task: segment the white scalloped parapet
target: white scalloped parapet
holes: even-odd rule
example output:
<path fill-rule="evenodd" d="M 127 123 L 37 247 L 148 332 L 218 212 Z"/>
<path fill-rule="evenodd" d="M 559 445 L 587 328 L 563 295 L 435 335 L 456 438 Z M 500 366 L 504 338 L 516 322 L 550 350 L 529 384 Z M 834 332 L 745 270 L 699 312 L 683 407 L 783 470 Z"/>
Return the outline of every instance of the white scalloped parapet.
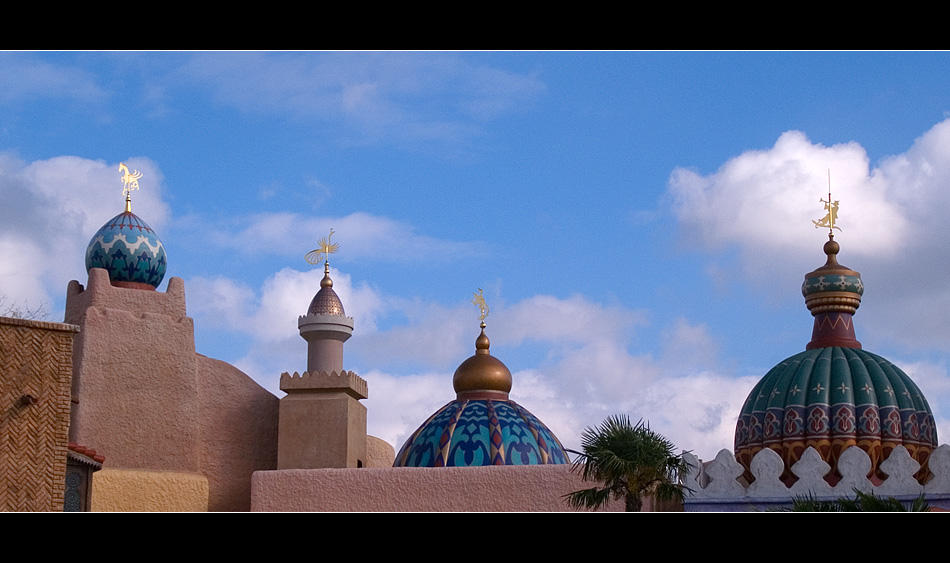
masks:
<path fill-rule="evenodd" d="M 306 372 L 302 373 L 295 372 L 291 374 L 287 372 L 282 373 L 280 380 L 280 389 L 288 393 L 301 392 L 344 391 L 358 399 L 368 399 L 368 383 L 354 372 L 350 371 L 335 372 L 328 372 L 313 373 Z"/>
<path fill-rule="evenodd" d="M 896 446 L 880 467 L 888 477 L 877 487 L 867 477 L 872 464 L 868 455 L 858 447 L 851 447 L 842 452 L 837 465 L 842 477 L 834 487 L 824 480 L 831 468 L 812 447 L 807 448 L 798 462 L 790 468 L 798 480 L 789 488 L 780 479 L 785 467 L 781 457 L 771 449 L 763 449 L 754 456 L 750 466 L 754 480 L 750 486 L 741 479 L 744 470 L 729 450 L 723 448 L 714 460 L 704 464 L 688 451 L 683 455 L 693 468 L 683 481 L 687 489 L 685 501 L 687 511 L 722 511 L 765 510 L 788 507 L 796 497 L 810 496 L 818 500 L 832 500 L 843 497 L 854 497 L 854 489 L 886 497 L 894 497 L 904 501 L 914 500 L 923 493 L 932 507 L 950 508 L 950 445 L 943 444 L 934 451 L 927 462 L 933 476 L 922 486 L 913 476 L 921 467 L 903 446 Z"/>

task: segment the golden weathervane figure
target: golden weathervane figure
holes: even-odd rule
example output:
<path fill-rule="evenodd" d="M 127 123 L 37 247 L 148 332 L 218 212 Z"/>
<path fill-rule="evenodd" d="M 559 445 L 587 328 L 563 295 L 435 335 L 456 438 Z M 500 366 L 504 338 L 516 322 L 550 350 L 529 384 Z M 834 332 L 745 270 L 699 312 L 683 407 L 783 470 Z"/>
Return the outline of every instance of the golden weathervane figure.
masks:
<path fill-rule="evenodd" d="M 126 198 L 126 212 L 131 212 L 131 199 L 130 194 L 132 190 L 138 190 L 139 188 L 138 179 L 144 175 L 137 170 L 130 172 L 128 167 L 124 163 L 120 163 L 119 171 L 124 173 L 121 179 L 123 183 L 123 193 Z"/>
<path fill-rule="evenodd" d="M 318 241 L 319 247 L 311 251 L 305 256 L 305 260 L 309 263 L 317 266 L 321 260 L 319 255 L 324 254 L 324 260 L 328 265 L 328 260 L 329 254 L 336 253 L 339 249 L 339 243 L 331 243 L 331 238 L 335 231 L 331 228 L 328 236 Z"/>
<path fill-rule="evenodd" d="M 833 234 L 833 229 L 837 229 L 841 231 L 840 227 L 836 226 L 839 201 L 837 200 L 832 201 L 831 194 L 830 169 L 829 172 L 829 177 L 828 200 L 826 201 L 822 199 L 818 200 L 824 204 L 824 208 L 827 212 L 825 216 L 819 220 L 815 221 L 815 220 L 812 221 L 816 228 L 825 227 L 829 228 L 829 234 Z"/>
<path fill-rule="evenodd" d="M 479 308 L 480 312 L 479 318 L 484 328 L 484 320 L 487 316 L 489 312 L 489 308 L 484 298 L 483 294 L 483 290 L 479 288 L 477 293 L 475 293 L 471 302 Z"/>

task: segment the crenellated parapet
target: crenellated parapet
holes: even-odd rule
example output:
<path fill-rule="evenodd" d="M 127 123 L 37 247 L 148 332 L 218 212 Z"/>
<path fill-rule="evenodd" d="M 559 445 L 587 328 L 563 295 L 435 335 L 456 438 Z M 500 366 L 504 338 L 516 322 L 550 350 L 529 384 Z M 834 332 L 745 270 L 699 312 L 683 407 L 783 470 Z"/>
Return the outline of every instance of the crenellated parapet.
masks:
<path fill-rule="evenodd" d="M 750 485 L 743 476 L 745 469 L 729 450 L 723 449 L 714 460 L 704 463 L 688 452 L 683 455 L 693 468 L 685 480 L 685 486 L 689 489 L 685 501 L 687 511 L 731 511 L 762 510 L 789 507 L 795 498 L 810 496 L 818 500 L 832 500 L 842 497 L 854 497 L 854 490 L 910 501 L 924 494 L 931 506 L 950 507 L 950 445 L 945 444 L 934 450 L 927 463 L 932 477 L 923 485 L 914 477 L 921 467 L 903 446 L 896 446 L 880 466 L 887 479 L 873 481 L 868 478 L 872 467 L 871 459 L 860 447 L 851 447 L 843 451 L 836 466 L 841 477 L 828 478 L 832 475 L 831 468 L 812 447 L 807 448 L 799 461 L 790 468 L 796 479 L 790 487 L 781 478 L 785 468 L 784 460 L 775 452 L 767 448 L 760 451 L 751 459 L 750 471 L 754 479 Z"/>
<path fill-rule="evenodd" d="M 295 372 L 291 374 L 287 372 L 282 373 L 280 380 L 280 389 L 287 393 L 311 391 L 343 391 L 357 399 L 368 399 L 368 383 L 354 372 L 345 370 L 340 372 L 335 371 L 329 372 L 307 372 L 303 373 Z"/>
<path fill-rule="evenodd" d="M 367 446 L 366 431 L 366 407 L 359 401 L 368 397 L 368 383 L 354 372 L 342 370 L 283 373 L 280 379 L 280 389 L 288 394 L 280 400 L 278 448 L 278 469 L 354 468 L 365 466 Z"/>
<path fill-rule="evenodd" d="M 156 291 L 130 291 L 126 288 L 113 285 L 106 270 L 99 268 L 91 268 L 88 273 L 88 280 L 86 288 L 75 279 L 69 283 L 67 290 L 65 322 L 73 324 L 81 324 L 83 316 L 87 309 L 95 307 L 129 311 L 138 314 L 150 313 L 168 316 L 176 320 L 186 316 L 185 289 L 183 280 L 178 277 L 169 278 L 166 292 Z"/>

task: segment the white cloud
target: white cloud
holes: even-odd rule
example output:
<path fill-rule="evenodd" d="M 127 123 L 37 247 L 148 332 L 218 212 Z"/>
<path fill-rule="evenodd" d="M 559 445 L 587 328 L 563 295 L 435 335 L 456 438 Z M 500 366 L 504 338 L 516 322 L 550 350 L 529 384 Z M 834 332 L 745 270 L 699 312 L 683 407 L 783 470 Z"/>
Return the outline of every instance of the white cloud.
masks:
<path fill-rule="evenodd" d="M 705 327 L 677 318 L 666 328 L 667 354 L 657 360 L 650 354 L 633 354 L 628 349 L 636 328 L 646 323 L 644 312 L 599 304 L 579 294 L 563 299 L 539 294 L 507 306 L 503 304 L 492 309 L 488 331 L 493 353 L 513 370 L 512 398 L 543 420 L 568 448 L 577 449 L 582 428 L 599 424 L 608 414 L 620 413 L 647 420 L 681 447 L 710 455 L 731 444 L 736 414 L 753 383 L 702 370 L 714 363 L 716 343 Z M 356 331 L 346 345 L 345 369 L 354 369 L 354 362 L 366 367 L 362 375 L 370 384 L 369 432 L 390 442 L 396 449 L 434 411 L 455 397 L 451 378 L 456 366 L 473 353 L 478 330 L 471 303 L 448 306 L 386 295 L 365 285 L 355 287 L 349 274 L 333 272 L 334 285 L 348 313 L 356 316 Z M 199 325 L 210 317 L 253 339 L 244 356 L 233 362 L 276 394 L 279 372 L 301 370 L 305 362 L 305 345 L 296 332 L 296 318 L 306 309 L 323 273 L 318 270 L 299 272 L 287 268 L 270 277 L 258 291 L 224 279 L 189 281 L 189 309 Z M 403 320 L 380 329 L 373 319 L 395 312 Z M 540 361 L 525 364 L 525 348 L 542 350 Z"/>
<path fill-rule="evenodd" d="M 789 286 L 784 280 L 801 280 L 804 274 L 824 262 L 821 246 L 827 237 L 826 229 L 815 229 L 810 222 L 824 215 L 819 199 L 827 197 L 827 176 L 830 168 L 833 199 L 841 201 L 836 239 L 842 246 L 838 261 L 861 272 L 867 289 L 856 322 L 872 342 L 888 342 L 911 348 L 932 347 L 948 351 L 950 347 L 943 335 L 950 331 L 950 317 L 932 314 L 950 307 L 950 257 L 944 249 L 950 230 L 945 219 L 950 213 L 950 120 L 945 120 L 921 136 L 906 153 L 884 159 L 878 167 L 871 167 L 864 149 L 856 141 L 828 147 L 810 142 L 801 131 L 785 132 L 771 149 L 747 152 L 726 162 L 717 172 L 707 175 L 679 168 L 671 175 L 669 190 L 684 239 L 699 249 L 715 251 L 727 247 L 739 249 L 740 266 L 713 264 L 719 286 L 741 280 L 752 282 L 762 291 L 787 293 Z"/>
<path fill-rule="evenodd" d="M 856 141 L 830 147 L 811 143 L 802 132 L 787 131 L 771 149 L 745 152 L 708 175 L 679 168 L 670 176 L 669 193 L 685 240 L 701 249 L 714 252 L 727 247 L 739 248 L 740 266 L 734 269 L 713 255 L 711 267 L 718 284 L 752 281 L 762 292 L 788 288 L 775 280 L 798 280 L 825 260 L 820 250 L 828 231 L 812 229 L 810 221 L 822 217 L 819 198 L 827 195 L 827 169 L 831 170 L 833 199 L 841 201 L 839 224 L 843 230 L 835 235 L 842 249 L 838 260 L 861 272 L 867 290 L 855 319 L 858 336 L 868 350 L 880 352 L 879 345 L 902 351 L 927 349 L 950 352 L 945 336 L 950 330 L 950 317 L 939 312 L 950 309 L 950 258 L 945 249 L 950 229 L 946 221 L 950 210 L 950 122 L 946 119 L 925 133 L 904 153 L 883 159 L 877 167 L 871 167 L 864 149 Z M 945 365 L 926 362 L 897 363 L 922 389 L 936 415 L 939 433 L 945 441 L 950 429 L 950 404 L 943 400 L 950 388 Z M 715 377 L 705 386 L 700 375 L 683 379 L 691 388 L 687 394 L 715 422 L 718 402 L 704 403 L 702 388 L 706 386 L 709 397 L 722 398 L 729 411 L 737 414 L 742 386 L 750 387 L 757 377 L 748 380 Z M 683 413 L 694 417 L 697 412 L 673 400 L 670 394 L 659 410 L 672 426 L 671 435 L 684 435 L 684 439 L 699 444 L 701 436 L 726 435 L 726 424 L 713 434 L 699 429 L 712 427 L 701 422 L 705 416 L 696 416 L 696 433 L 677 421 Z"/>
<path fill-rule="evenodd" d="M 452 373 L 440 373 L 436 372 L 397 376 L 375 369 L 360 375 L 368 382 L 369 398 L 364 403 L 367 408 L 368 433 L 388 442 L 398 451 L 408 437 L 438 409 L 455 398 L 451 385 Z"/>
<path fill-rule="evenodd" d="M 892 255 L 899 249 L 899 242 L 908 229 L 908 221 L 894 197 L 897 186 L 878 169 L 870 170 L 866 153 L 862 147 L 854 142 L 827 147 L 811 143 L 802 132 L 790 131 L 781 135 L 774 147 L 766 150 L 748 151 L 724 164 L 717 172 L 704 176 L 695 171 L 679 168 L 671 175 L 669 190 L 673 198 L 673 209 L 690 243 L 708 249 L 716 249 L 737 244 L 742 250 L 744 271 L 761 279 L 773 274 L 771 257 L 779 251 L 784 257 L 791 251 L 797 257 L 813 255 L 827 231 L 813 227 L 812 221 L 821 218 L 825 212 L 819 200 L 827 198 L 829 169 L 831 174 L 832 198 L 841 202 L 838 225 L 847 233 L 837 235 L 851 255 L 871 256 Z"/>

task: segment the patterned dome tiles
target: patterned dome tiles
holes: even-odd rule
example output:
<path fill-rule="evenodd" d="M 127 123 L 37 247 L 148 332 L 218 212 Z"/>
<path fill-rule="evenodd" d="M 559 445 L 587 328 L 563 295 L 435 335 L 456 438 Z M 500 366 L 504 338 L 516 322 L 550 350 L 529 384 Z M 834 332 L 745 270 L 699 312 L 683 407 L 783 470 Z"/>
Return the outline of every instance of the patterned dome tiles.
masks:
<path fill-rule="evenodd" d="M 97 231 L 87 247 L 85 260 L 87 271 L 92 268 L 102 268 L 108 270 L 111 282 L 138 284 L 143 284 L 156 288 L 164 278 L 167 264 L 167 259 L 163 245 L 154 231 L 140 218 L 127 210 L 113 218 Z"/>
<path fill-rule="evenodd" d="M 904 445 L 923 466 L 937 442 L 933 416 L 925 399 L 911 379 L 898 368 L 885 359 L 860 349 L 835 347 L 808 350 L 789 358 L 772 369 L 753 390 L 744 405 L 736 427 L 736 457 L 747 467 L 755 453 L 768 446 L 785 458 L 787 468 L 798 460 L 806 447 L 813 445 L 834 468 L 840 451 L 852 445 L 859 445 L 868 452 L 875 469 L 896 445 Z"/>
<path fill-rule="evenodd" d="M 345 316 L 345 311 L 341 301 L 335 291 L 330 287 L 322 287 L 313 298 L 308 309 L 308 315 L 321 314 L 327 314 L 341 316 Z"/>
<path fill-rule="evenodd" d="M 563 464 L 569 463 L 567 455 L 554 435 L 532 414 L 511 400 L 458 400 L 450 402 L 439 410 L 410 437 L 397 455 L 395 466 L 420 467 L 434 467 L 504 465 Z"/>

